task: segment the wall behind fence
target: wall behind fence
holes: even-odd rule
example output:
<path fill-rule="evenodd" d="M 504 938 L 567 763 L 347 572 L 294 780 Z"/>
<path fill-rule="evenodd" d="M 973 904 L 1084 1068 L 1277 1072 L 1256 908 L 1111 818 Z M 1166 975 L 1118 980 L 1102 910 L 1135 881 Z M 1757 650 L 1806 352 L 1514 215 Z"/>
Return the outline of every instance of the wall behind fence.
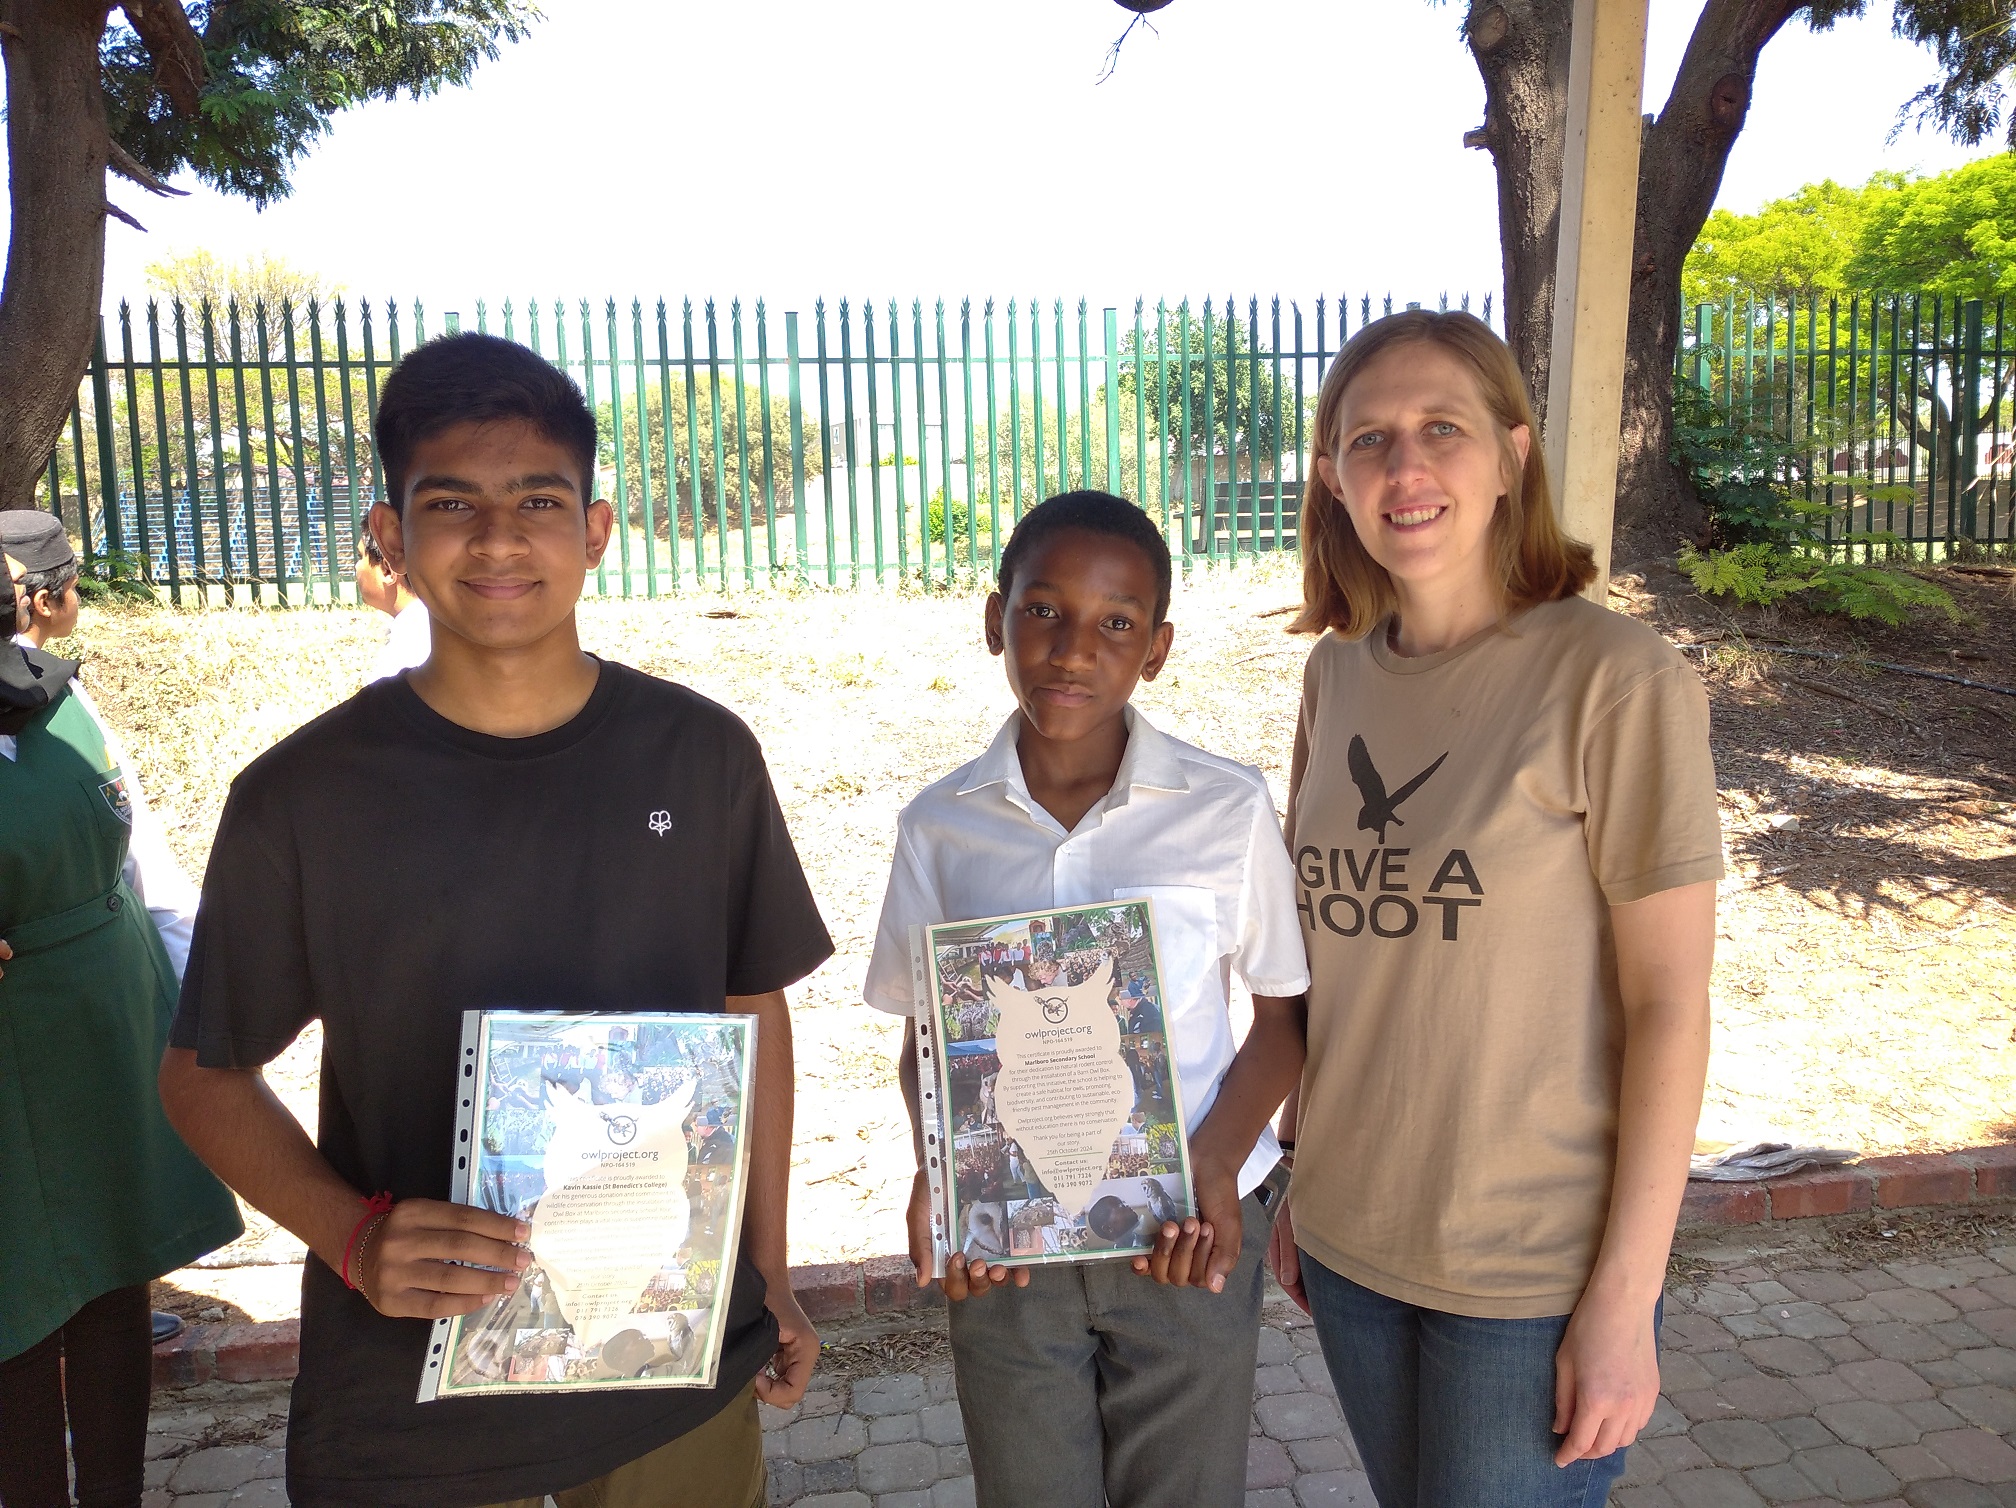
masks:
<path fill-rule="evenodd" d="M 472 327 L 525 343 L 577 379 L 599 417 L 599 489 L 623 520 L 594 585 L 605 594 L 636 597 L 787 581 L 839 585 L 967 581 L 992 574 L 1012 523 L 1044 495 L 1081 486 L 1122 492 L 1157 518 L 1181 561 L 1231 560 L 1295 548 L 1308 422 L 1323 370 L 1351 330 L 1396 306 L 1389 296 L 1296 303 L 1253 297 L 1093 310 L 1081 301 L 817 303 L 809 315 L 741 305 L 539 301 L 447 313 L 435 333 Z M 124 306 L 98 348 L 44 482 L 45 498 L 93 552 L 126 551 L 175 602 L 224 599 L 297 604 L 343 597 L 363 516 L 384 484 L 369 432 L 381 380 L 402 353 L 430 334 L 423 308 L 338 301 L 303 308 Z"/>

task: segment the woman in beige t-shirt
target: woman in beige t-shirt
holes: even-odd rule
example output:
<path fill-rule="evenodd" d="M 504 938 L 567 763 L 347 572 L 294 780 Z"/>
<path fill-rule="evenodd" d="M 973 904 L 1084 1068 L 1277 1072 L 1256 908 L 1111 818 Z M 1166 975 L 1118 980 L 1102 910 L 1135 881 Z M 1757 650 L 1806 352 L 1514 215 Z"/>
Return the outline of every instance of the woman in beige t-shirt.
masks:
<path fill-rule="evenodd" d="M 1301 1155 L 1273 1242 L 1278 1277 L 1312 1312 L 1337 1391 L 1382 1507 L 1601 1503 L 1658 1397 L 1655 1316 L 1705 1079 L 1716 881 L 1723 871 L 1704 694 L 1693 672 L 1657 633 L 1578 596 L 1595 573 L 1590 549 L 1559 534 L 1521 377 L 1505 344 L 1470 315 L 1411 311 L 1368 326 L 1348 343 L 1322 385 L 1304 516 L 1305 631 L 1324 631 L 1308 661 L 1293 769 L 1289 834 L 1311 967 L 1307 1067 L 1282 1135 Z"/>

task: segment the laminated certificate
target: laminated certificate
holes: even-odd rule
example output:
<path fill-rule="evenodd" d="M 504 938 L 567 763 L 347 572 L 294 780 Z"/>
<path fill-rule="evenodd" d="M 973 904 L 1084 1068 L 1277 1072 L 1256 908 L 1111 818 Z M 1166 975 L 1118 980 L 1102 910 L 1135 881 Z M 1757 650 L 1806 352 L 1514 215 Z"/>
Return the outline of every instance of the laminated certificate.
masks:
<path fill-rule="evenodd" d="M 754 1017 L 716 1014 L 472 1011 L 464 1013 L 452 1198 L 525 1221 L 533 1260 L 516 1290 L 467 1315 L 434 1321 L 418 1400 L 483 1395 L 713 1385 L 722 1346 L 745 1198 L 748 1113 L 758 1025 Z"/>
<path fill-rule="evenodd" d="M 1151 1250 L 1161 1224 L 1195 1211 L 1180 1087 L 1169 1047 L 1152 901 L 1137 899 L 912 929 L 920 1095 L 933 1206 L 934 1274 L 942 1277 L 955 1250 L 990 1264 L 1039 1264 L 1131 1256 Z"/>

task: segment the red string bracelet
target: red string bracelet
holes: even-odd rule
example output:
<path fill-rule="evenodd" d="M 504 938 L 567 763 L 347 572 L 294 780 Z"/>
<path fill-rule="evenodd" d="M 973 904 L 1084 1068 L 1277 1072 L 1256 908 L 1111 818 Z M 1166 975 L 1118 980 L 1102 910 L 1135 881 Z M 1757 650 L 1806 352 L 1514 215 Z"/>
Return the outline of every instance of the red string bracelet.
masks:
<path fill-rule="evenodd" d="M 349 1271 L 352 1254 L 356 1251 L 360 1237 L 373 1222 L 390 1213 L 394 1202 L 389 1190 L 367 1197 L 360 1196 L 360 1201 L 365 1207 L 365 1212 L 353 1228 L 344 1250 L 340 1276 L 347 1288 L 361 1291 L 361 1283 L 352 1280 Z"/>

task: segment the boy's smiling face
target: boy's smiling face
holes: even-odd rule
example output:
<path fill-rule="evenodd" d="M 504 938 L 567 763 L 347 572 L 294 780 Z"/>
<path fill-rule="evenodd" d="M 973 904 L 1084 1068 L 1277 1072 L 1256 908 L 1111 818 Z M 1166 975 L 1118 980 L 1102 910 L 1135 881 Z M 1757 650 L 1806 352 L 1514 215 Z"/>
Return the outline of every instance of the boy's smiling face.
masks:
<path fill-rule="evenodd" d="M 427 605 L 436 625 L 484 649 L 519 649 L 538 643 L 570 621 L 589 569 L 600 561 L 614 524 L 609 504 L 591 500 L 577 459 L 526 421 L 456 424 L 414 447 L 403 514 L 381 503 L 373 508 L 370 522 L 389 563 Z"/>
<path fill-rule="evenodd" d="M 1062 529 L 1040 540 L 1017 565 L 1008 596 L 991 594 L 986 607 L 986 638 L 990 651 L 1004 657 L 1006 674 L 1024 720 L 1024 733 L 1059 743 L 1074 742 L 1120 719 L 1138 681 L 1155 679 L 1166 659 L 1173 637 L 1173 625 L 1154 622 L 1158 583 L 1155 568 L 1141 548 L 1127 539 L 1081 529 Z"/>

